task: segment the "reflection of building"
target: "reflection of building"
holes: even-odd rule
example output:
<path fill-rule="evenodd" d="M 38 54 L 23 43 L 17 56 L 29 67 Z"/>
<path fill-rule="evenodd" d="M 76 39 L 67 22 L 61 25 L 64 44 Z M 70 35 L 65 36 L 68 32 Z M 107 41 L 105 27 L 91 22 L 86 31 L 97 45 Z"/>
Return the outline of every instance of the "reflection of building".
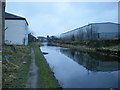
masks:
<path fill-rule="evenodd" d="M 18 16 L 8 13 L 5 13 L 5 43 L 11 45 L 27 45 L 28 43 L 28 24 L 25 18 Z"/>
<path fill-rule="evenodd" d="M 120 27 L 120 24 L 113 23 L 107 22 L 109 23 L 95 23 L 89 24 L 85 26 L 78 28 L 68 32 L 61 34 L 60 38 L 64 40 L 64 39 L 67 40 L 73 40 L 71 41 L 78 40 L 85 40 L 96 39 L 100 38 L 98 39 L 105 39 L 118 38 L 120 35 L 120 33 L 118 31 Z"/>
<path fill-rule="evenodd" d="M 62 53 L 66 55 L 70 58 L 77 62 L 81 65 L 85 67 L 87 69 L 93 71 L 104 71 L 102 72 L 107 71 L 115 71 L 120 69 L 118 66 L 118 62 L 119 63 L 117 60 L 113 60 L 117 58 L 112 57 L 114 58 L 110 57 L 110 59 L 108 56 L 108 59 L 107 57 L 100 54 L 99 54 L 98 58 L 95 58 L 91 57 L 91 55 L 87 53 L 84 53 L 68 49 L 62 49 L 60 50 L 61 52 Z M 106 60 L 107 58 L 108 60 Z"/>

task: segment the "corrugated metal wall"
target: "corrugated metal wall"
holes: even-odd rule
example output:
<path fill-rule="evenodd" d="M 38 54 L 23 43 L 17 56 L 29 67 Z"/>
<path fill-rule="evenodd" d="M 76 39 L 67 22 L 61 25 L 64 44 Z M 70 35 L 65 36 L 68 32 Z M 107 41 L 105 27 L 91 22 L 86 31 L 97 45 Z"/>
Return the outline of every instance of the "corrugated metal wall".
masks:
<path fill-rule="evenodd" d="M 60 36 L 61 39 L 65 40 L 69 40 L 73 41 L 78 40 L 86 40 L 99 39 L 97 38 L 101 39 L 105 39 L 118 38 L 120 34 L 118 31 L 118 26 L 120 26 L 119 24 L 111 23 L 100 23 L 96 24 L 90 24 L 76 29 L 62 34 Z"/>

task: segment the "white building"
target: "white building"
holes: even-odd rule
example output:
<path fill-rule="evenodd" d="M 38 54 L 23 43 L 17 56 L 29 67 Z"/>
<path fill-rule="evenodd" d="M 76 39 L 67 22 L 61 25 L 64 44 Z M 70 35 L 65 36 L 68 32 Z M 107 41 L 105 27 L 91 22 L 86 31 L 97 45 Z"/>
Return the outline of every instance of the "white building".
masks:
<path fill-rule="evenodd" d="M 27 45 L 28 43 L 28 24 L 25 18 L 18 16 L 8 13 L 5 13 L 5 43 L 8 45 Z"/>

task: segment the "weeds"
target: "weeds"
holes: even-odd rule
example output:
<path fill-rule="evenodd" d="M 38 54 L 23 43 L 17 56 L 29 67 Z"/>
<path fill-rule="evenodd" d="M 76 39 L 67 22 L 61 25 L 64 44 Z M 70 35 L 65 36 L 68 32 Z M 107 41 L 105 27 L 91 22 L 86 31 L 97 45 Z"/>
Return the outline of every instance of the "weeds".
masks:
<path fill-rule="evenodd" d="M 5 45 L 3 48 L 3 53 L 2 70 L 3 74 L 2 75 L 2 87 L 5 88 L 25 88 L 26 86 L 27 78 L 29 69 L 30 61 L 30 57 L 29 55 L 30 51 L 30 47 L 28 46 L 11 46 L 13 45 L 7 46 Z M 25 60 L 28 63 L 24 64 L 21 62 Z M 4 56 L 8 56 L 9 57 L 8 59 L 4 58 Z"/>

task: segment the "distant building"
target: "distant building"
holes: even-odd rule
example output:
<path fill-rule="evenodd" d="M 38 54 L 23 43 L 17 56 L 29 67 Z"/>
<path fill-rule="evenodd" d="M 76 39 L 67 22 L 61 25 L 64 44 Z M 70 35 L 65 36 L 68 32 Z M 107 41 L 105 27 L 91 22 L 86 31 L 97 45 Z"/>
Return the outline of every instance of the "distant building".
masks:
<path fill-rule="evenodd" d="M 9 45 L 28 45 L 28 24 L 27 20 L 23 17 L 17 16 L 13 14 L 7 13 L 5 13 L 5 43 Z"/>
<path fill-rule="evenodd" d="M 30 33 L 28 35 L 28 42 L 34 42 L 38 41 L 38 40 L 35 36 Z"/>
<path fill-rule="evenodd" d="M 106 39 L 119 38 L 120 36 L 120 31 L 119 33 L 120 25 L 120 24 L 112 23 L 109 22 L 105 23 L 95 23 L 89 24 L 87 25 L 73 30 L 62 34 L 60 36 L 61 39 L 66 40 L 73 40 L 71 41 L 78 40 L 84 40 L 99 39 Z"/>
<path fill-rule="evenodd" d="M 38 36 L 39 41 L 44 42 L 48 41 L 47 40 L 47 38 L 46 37 Z"/>

